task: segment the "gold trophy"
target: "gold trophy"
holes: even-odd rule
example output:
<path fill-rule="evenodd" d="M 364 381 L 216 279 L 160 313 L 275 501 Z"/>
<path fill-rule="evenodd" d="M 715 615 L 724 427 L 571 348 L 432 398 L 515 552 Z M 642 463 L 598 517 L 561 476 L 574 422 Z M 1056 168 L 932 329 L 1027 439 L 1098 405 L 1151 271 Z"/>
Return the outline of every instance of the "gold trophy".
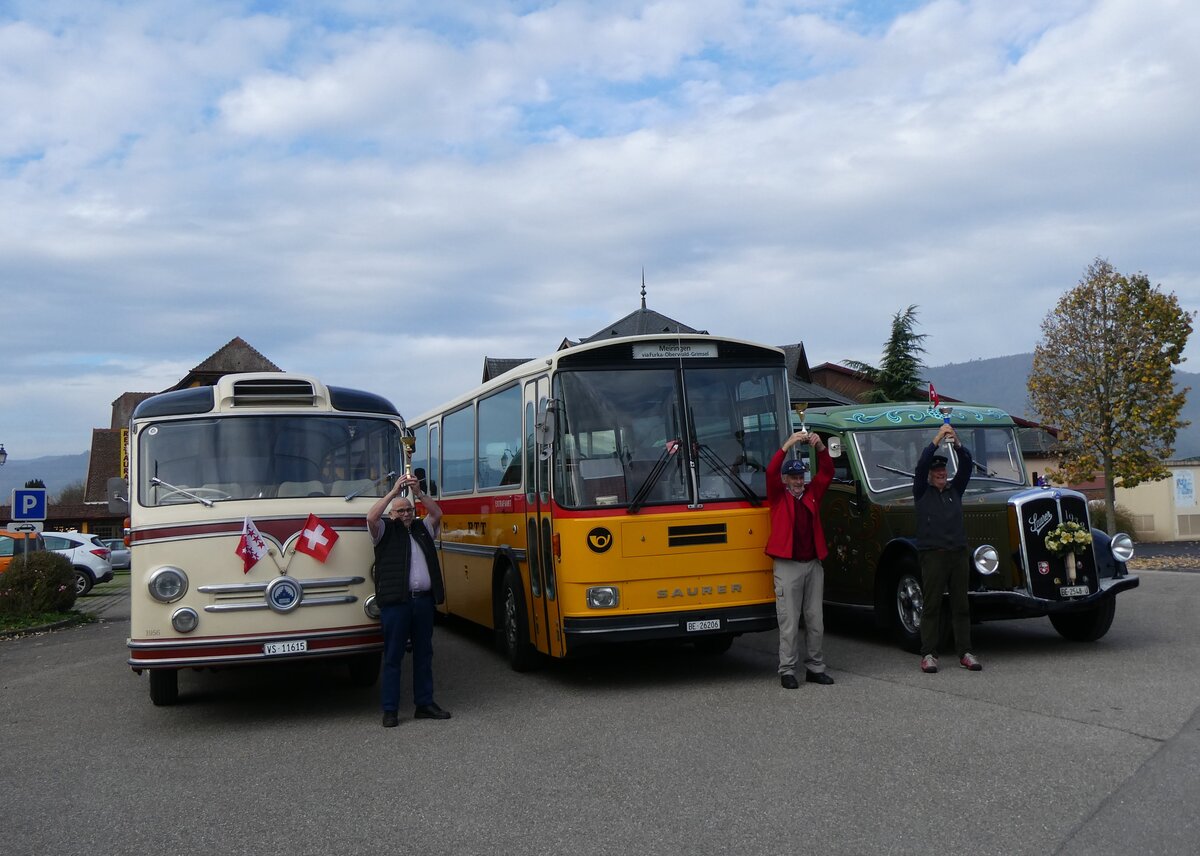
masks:
<path fill-rule="evenodd" d="M 804 420 L 806 411 L 809 404 L 806 402 L 799 402 L 792 405 L 792 409 L 796 414 L 799 420 L 799 431 L 807 434 L 808 430 Z"/>
<path fill-rule="evenodd" d="M 947 454 L 947 458 L 957 466 L 957 456 L 954 447 L 954 441 L 948 436 L 944 441 L 945 450 Z M 942 415 L 944 425 L 951 425 L 951 415 L 954 408 L 950 406 L 942 405 L 938 405 L 936 411 Z"/>
<path fill-rule="evenodd" d="M 412 457 L 415 451 L 416 441 L 415 434 L 410 428 L 404 427 L 400 440 L 404 450 L 404 476 L 409 477 L 413 476 L 412 465 Z M 406 487 L 403 494 L 415 505 L 415 497 L 411 487 Z"/>

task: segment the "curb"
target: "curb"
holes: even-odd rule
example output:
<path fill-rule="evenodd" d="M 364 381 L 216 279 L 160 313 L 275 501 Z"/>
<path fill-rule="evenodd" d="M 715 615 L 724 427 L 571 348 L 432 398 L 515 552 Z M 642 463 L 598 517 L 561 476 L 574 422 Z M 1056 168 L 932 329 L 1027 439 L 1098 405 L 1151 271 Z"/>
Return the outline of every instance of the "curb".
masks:
<path fill-rule="evenodd" d="M 9 630 L 0 631 L 0 639 L 9 639 L 48 632 L 85 623 L 90 623 L 95 617 L 79 615 L 44 624 Z"/>

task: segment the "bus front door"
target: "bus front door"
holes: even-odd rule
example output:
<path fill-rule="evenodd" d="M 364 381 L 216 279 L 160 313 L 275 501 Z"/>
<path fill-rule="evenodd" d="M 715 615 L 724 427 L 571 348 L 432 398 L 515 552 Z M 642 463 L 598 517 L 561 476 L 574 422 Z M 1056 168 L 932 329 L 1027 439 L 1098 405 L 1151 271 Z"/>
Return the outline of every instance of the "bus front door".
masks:
<path fill-rule="evenodd" d="M 559 612 L 553 550 L 553 533 L 550 494 L 550 464 L 549 447 L 538 442 L 536 422 L 543 419 L 549 397 L 549 377 L 543 377 L 525 384 L 524 399 L 526 440 L 524 444 L 526 495 L 526 549 L 530 598 L 530 641 L 538 651 L 553 656 L 561 656 L 565 653 Z"/>

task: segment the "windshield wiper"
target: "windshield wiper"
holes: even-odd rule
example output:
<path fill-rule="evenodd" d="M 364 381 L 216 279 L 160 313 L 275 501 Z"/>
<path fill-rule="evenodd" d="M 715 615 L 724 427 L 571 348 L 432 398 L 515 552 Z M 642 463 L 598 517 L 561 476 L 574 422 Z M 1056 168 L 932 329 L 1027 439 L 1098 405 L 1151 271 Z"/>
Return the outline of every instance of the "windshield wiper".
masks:
<path fill-rule="evenodd" d="M 714 470 L 725 476 L 753 506 L 757 507 L 761 505 L 761 500 L 730 468 L 709 446 L 702 444 L 698 446 L 701 457 L 705 459 Z"/>
<path fill-rule="evenodd" d="M 909 472 L 903 470 L 878 463 L 876 463 L 875 466 L 889 472 L 905 476 L 911 479 L 915 477 L 915 473 Z"/>
<path fill-rule="evenodd" d="M 350 493 L 345 496 L 345 501 L 348 502 L 364 493 L 369 489 L 373 488 L 381 482 L 390 480 L 396 478 L 397 474 L 395 471 L 391 471 L 380 478 L 375 480 L 368 485 L 364 485 L 357 490 Z"/>
<path fill-rule="evenodd" d="M 206 507 L 210 508 L 214 506 L 213 501 L 193 493 L 190 489 L 173 485 L 162 480 L 157 477 L 153 477 L 149 480 L 151 485 L 164 487 L 169 489 L 172 493 L 166 495 L 169 496 L 177 494 L 185 496 L 203 504 Z M 158 497 L 159 503 L 167 497 Z"/>
<path fill-rule="evenodd" d="M 628 514 L 635 514 L 639 511 L 651 489 L 661 476 L 667 465 L 669 458 L 679 450 L 679 440 L 668 440 L 665 445 L 662 453 L 636 493 L 627 510 Z"/>

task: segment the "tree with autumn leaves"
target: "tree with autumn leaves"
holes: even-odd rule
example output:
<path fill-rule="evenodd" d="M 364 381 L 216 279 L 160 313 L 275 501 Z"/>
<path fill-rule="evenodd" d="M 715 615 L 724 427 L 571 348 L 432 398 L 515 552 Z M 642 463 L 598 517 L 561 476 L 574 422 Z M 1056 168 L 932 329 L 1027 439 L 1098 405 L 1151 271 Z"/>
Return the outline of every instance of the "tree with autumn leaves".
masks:
<path fill-rule="evenodd" d="M 1188 424 L 1179 417 L 1188 389 L 1175 390 L 1174 367 L 1181 363 L 1195 314 L 1184 311 L 1174 293 L 1165 294 L 1142 273 L 1126 276 L 1116 271 L 1108 261 L 1097 257 L 1077 286 L 1064 295 L 1042 323 L 1042 338 L 1036 348 L 1028 385 L 1031 403 L 1044 423 L 1057 426 L 1059 468 L 1047 474 L 1060 483 L 1090 481 L 1102 472 L 1106 486 L 1107 532 L 1114 534 L 1115 489 L 1169 477 L 1164 461 L 1172 455 L 1176 431 Z"/>

